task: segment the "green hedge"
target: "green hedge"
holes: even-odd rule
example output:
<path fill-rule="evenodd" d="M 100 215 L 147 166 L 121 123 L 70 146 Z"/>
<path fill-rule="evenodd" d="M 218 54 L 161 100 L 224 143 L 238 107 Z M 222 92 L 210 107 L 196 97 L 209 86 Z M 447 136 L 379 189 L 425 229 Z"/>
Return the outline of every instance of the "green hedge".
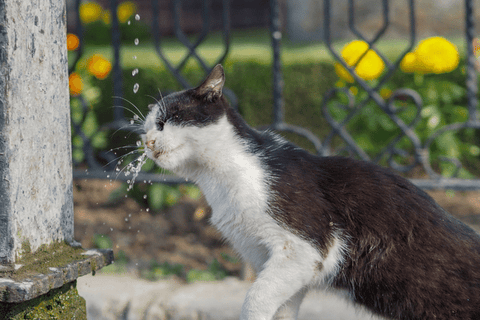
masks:
<path fill-rule="evenodd" d="M 411 88 L 419 92 L 423 100 L 423 106 L 420 112 L 420 121 L 415 130 L 422 142 L 443 125 L 466 121 L 468 114 L 466 103 L 465 77 L 462 62 L 460 67 L 448 74 L 418 76 L 397 71 L 389 82 L 382 88 L 386 92 L 401 88 Z M 309 62 L 283 65 L 284 93 L 286 113 L 286 122 L 307 128 L 322 138 L 331 130 L 323 116 L 321 108 L 324 95 L 327 90 L 340 86 L 332 64 L 328 62 Z M 238 97 L 240 112 L 251 126 L 259 126 L 269 124 L 272 118 L 272 71 L 270 65 L 253 61 L 242 62 L 228 61 L 225 64 L 226 86 L 233 90 Z M 112 74 L 103 81 L 90 77 L 84 94 L 90 105 L 84 129 L 86 135 L 92 137 L 96 148 L 105 149 L 134 145 L 138 137 L 98 130 L 102 125 L 112 120 L 114 102 L 112 96 Z M 400 131 L 376 104 L 370 102 L 348 123 L 347 128 L 354 139 L 373 158 Z M 132 70 L 124 70 L 123 85 L 124 97 L 133 104 L 145 115 L 148 111 L 147 106 L 160 98 L 159 90 L 164 94 L 181 88 L 172 75 L 165 69 L 154 71 L 147 69 L 140 69 L 137 75 L 132 76 Z M 438 138 L 431 148 L 433 158 L 443 155 L 460 159 L 466 166 L 461 172 L 461 177 L 471 177 L 479 174 L 480 135 L 472 129 L 456 133 L 448 133 Z M 414 120 L 417 110 L 410 99 L 403 101 L 397 101 L 396 106 L 402 110 L 397 114 L 407 123 Z M 185 68 L 184 76 L 193 84 L 198 84 L 205 76 L 199 67 L 192 63 Z M 336 102 L 329 102 L 329 111 L 338 122 L 345 116 L 347 112 L 337 107 L 338 101 L 345 102 L 346 96 L 340 94 Z M 452 174 L 454 167 L 451 163 L 443 161 L 434 161 L 433 166 L 447 176 Z M 352 96 L 357 102 L 366 98 L 367 94 L 357 86 L 349 85 L 345 88 L 357 94 Z M 72 98 L 72 119 L 80 119 L 81 110 L 78 101 Z M 74 137 L 74 157 L 78 160 L 82 160 L 81 141 Z M 284 135 L 303 147 L 313 150 L 312 146 L 301 138 L 288 134 Z M 405 137 L 396 145 L 409 150 L 412 146 Z M 399 163 L 408 164 L 412 159 L 397 157 Z M 135 82 L 140 85 L 137 93 L 132 92 Z M 136 108 L 125 102 L 121 103 L 132 111 Z M 334 141 L 335 145 L 342 146 L 340 139 Z"/>

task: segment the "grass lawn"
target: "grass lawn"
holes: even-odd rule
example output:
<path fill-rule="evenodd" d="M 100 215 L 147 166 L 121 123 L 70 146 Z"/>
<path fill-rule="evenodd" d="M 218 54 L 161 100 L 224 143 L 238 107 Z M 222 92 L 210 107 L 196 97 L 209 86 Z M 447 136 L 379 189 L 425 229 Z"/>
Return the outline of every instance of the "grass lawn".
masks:
<path fill-rule="evenodd" d="M 262 62 L 267 64 L 271 63 L 272 57 L 271 40 L 267 29 L 256 29 L 254 30 L 236 30 L 231 33 L 230 42 L 230 47 L 226 62 L 240 62 L 253 61 Z M 297 43 L 285 39 L 282 43 L 282 64 L 293 64 L 301 62 L 334 61 L 325 44 L 319 42 Z M 156 69 L 163 68 L 163 64 L 155 49 L 153 41 L 146 43 L 123 45 L 121 49 L 121 63 L 124 68 L 143 68 Z M 211 64 L 217 61 L 224 51 L 224 45 L 221 33 L 212 32 L 197 49 L 198 54 Z M 381 40 L 376 46 L 385 56 L 392 60 L 397 59 L 399 55 L 405 51 L 409 44 L 407 39 Z M 162 51 L 175 65 L 184 58 L 188 51 L 183 45 L 173 38 L 162 39 L 163 43 Z M 84 60 L 96 53 L 101 54 L 111 61 L 113 57 L 112 46 L 97 46 L 89 45 L 84 48 Z M 465 51 L 464 38 L 450 39 L 457 47 L 462 55 Z M 349 41 L 341 41 L 334 44 L 334 49 L 339 53 L 344 44 Z M 75 53 L 70 52 L 69 58 L 72 62 Z M 193 36 L 191 41 L 195 40 Z"/>

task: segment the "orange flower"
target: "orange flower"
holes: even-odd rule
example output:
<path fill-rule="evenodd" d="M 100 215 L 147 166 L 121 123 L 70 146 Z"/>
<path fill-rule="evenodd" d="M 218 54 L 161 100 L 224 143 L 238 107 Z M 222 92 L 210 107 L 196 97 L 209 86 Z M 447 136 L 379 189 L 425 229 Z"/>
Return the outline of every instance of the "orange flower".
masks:
<path fill-rule="evenodd" d="M 102 80 L 106 78 L 110 72 L 112 68 L 112 67 L 111 63 L 102 56 L 98 54 L 94 54 L 88 61 L 87 67 L 88 71 L 98 79 Z"/>
<path fill-rule="evenodd" d="M 75 34 L 69 33 L 67 35 L 67 49 L 70 51 L 76 50 L 78 47 L 80 43 L 79 39 Z"/>
<path fill-rule="evenodd" d="M 72 72 L 69 77 L 69 85 L 70 95 L 75 96 L 79 96 L 82 91 L 83 87 L 83 83 L 81 78 L 80 75 L 75 72 Z"/>

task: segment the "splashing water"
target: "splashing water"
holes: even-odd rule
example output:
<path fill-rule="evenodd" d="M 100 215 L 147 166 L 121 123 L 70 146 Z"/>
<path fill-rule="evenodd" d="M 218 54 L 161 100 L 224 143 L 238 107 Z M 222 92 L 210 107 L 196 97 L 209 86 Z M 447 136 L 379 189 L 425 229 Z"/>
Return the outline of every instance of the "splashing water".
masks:
<path fill-rule="evenodd" d="M 139 39 L 137 38 L 134 39 L 134 44 L 137 45 L 139 44 Z"/>
<path fill-rule="evenodd" d="M 132 178 L 126 181 L 129 185 L 127 189 L 127 191 L 129 191 L 133 188 L 135 181 L 141 170 L 142 166 L 146 163 L 147 159 L 147 154 L 144 152 L 142 155 L 130 163 L 129 163 L 125 169 L 125 176 L 130 176 L 128 175 L 132 174 Z"/>
<path fill-rule="evenodd" d="M 139 21 L 140 19 L 140 15 L 138 14 L 135 15 L 135 20 Z"/>
<path fill-rule="evenodd" d="M 138 92 L 139 88 L 139 84 L 137 83 L 135 83 L 133 88 L 133 92 L 136 93 Z"/>
<path fill-rule="evenodd" d="M 137 75 L 139 71 L 138 68 L 135 68 L 132 72 L 132 76 L 133 76 Z"/>

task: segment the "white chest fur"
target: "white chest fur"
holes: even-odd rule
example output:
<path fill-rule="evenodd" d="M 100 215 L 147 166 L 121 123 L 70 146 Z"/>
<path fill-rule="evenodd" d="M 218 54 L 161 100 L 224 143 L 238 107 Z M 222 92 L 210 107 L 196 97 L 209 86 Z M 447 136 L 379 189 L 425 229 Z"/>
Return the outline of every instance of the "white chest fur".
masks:
<path fill-rule="evenodd" d="M 271 320 L 275 314 L 285 316 L 281 319 L 295 319 L 302 299 L 309 287 L 327 285 L 328 280 L 334 275 L 343 257 L 344 244 L 340 236 L 336 237 L 327 255 L 323 256 L 312 244 L 279 225 L 272 217 L 269 204 L 275 195 L 271 192 L 270 185 L 275 177 L 271 177 L 262 164 L 260 157 L 247 151 L 245 144 L 236 136 L 232 125 L 224 118 L 213 126 L 197 129 L 193 135 L 197 149 L 190 153 L 195 157 L 177 169 L 178 173 L 192 179 L 198 183 L 212 209 L 212 222 L 240 254 L 254 266 L 257 272 L 257 279 L 250 290 L 243 305 L 241 319 L 254 319 Z"/>

